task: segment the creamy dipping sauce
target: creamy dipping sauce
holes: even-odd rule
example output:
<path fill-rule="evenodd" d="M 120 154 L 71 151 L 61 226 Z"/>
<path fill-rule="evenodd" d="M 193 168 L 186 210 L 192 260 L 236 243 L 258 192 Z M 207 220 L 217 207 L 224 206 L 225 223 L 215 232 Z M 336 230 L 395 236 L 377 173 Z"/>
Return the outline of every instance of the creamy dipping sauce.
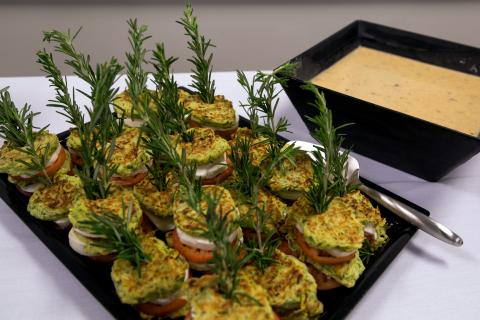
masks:
<path fill-rule="evenodd" d="M 330 89 L 379 105 L 407 114 L 474 136 L 478 136 L 480 131 L 480 77 L 459 72 L 376 50 L 364 47 L 358 47 L 350 53 L 327 69 L 316 76 L 311 81 L 315 84 Z"/>

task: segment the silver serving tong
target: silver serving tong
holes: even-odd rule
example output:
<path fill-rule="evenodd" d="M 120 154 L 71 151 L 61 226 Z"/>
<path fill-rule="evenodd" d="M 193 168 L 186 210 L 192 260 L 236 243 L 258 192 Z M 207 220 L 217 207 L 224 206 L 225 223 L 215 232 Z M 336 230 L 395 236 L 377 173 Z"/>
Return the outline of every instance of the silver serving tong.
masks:
<path fill-rule="evenodd" d="M 346 174 L 350 183 L 359 185 L 359 189 L 377 202 L 402 219 L 432 236 L 451 245 L 459 247 L 463 245 L 463 239 L 447 227 L 425 215 L 413 208 L 363 184 L 360 179 L 359 174 L 359 164 L 357 160 L 351 156 L 349 156 L 346 170 Z M 305 141 L 292 140 L 288 144 L 293 144 L 300 149 L 308 153 L 316 149 L 316 145 Z"/>

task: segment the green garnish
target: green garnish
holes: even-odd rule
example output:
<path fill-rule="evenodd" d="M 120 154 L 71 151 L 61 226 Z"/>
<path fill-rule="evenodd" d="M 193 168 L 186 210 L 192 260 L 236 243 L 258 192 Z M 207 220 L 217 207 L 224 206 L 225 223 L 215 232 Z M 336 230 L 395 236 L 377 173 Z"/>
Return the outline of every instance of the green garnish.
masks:
<path fill-rule="evenodd" d="M 337 127 L 334 127 L 332 119 L 332 113 L 327 107 L 324 95 L 312 84 L 306 84 L 302 88 L 314 94 L 315 100 L 311 105 L 315 107 L 318 111 L 318 115 L 306 118 L 317 126 L 312 133 L 312 137 L 320 144 L 313 153 L 314 158 L 312 164 L 314 172 L 314 180 L 312 185 L 306 196 L 314 209 L 319 213 L 324 212 L 333 198 L 337 196 L 343 196 L 357 188 L 358 186 L 350 183 L 346 174 L 350 149 L 342 151 L 341 146 L 344 140 L 343 136 L 337 132 L 348 124 Z"/>
<path fill-rule="evenodd" d="M 285 144 L 284 141 L 279 138 L 279 134 L 288 132 L 289 121 L 284 116 L 275 121 L 275 116 L 279 101 L 278 95 L 282 92 L 277 90 L 278 85 L 285 84 L 286 79 L 278 74 L 290 74 L 296 65 L 287 64 L 273 73 L 269 74 L 259 71 L 255 74 L 250 83 L 243 71 L 237 71 L 237 80 L 244 89 L 248 96 L 247 102 L 240 104 L 247 114 L 251 122 L 252 136 L 255 137 L 261 135 L 267 139 L 263 142 L 268 146 L 268 156 L 271 162 L 278 158 Z M 291 155 L 286 158 L 293 163 L 293 158 L 296 148 L 290 147 Z M 264 122 L 263 127 L 257 124 L 261 118 Z"/>
<path fill-rule="evenodd" d="M 37 62 L 42 65 L 42 69 L 47 75 L 51 87 L 55 88 L 56 96 L 48 105 L 62 110 L 57 112 L 67 117 L 69 123 L 75 126 L 78 133 L 81 144 L 79 152 L 84 164 L 81 169 L 75 169 L 82 181 L 87 198 L 90 199 L 107 198 L 110 188 L 110 179 L 116 171 L 117 166 L 111 164 L 110 160 L 115 147 L 115 138 L 122 131 L 123 121 L 117 122 L 110 110 L 110 106 L 118 90 L 113 86 L 122 68 L 113 57 L 109 62 L 96 65 L 95 72 L 89 64 L 89 59 L 74 50 L 69 32 L 63 33 L 55 30 L 44 34 L 49 41 L 60 41 L 55 50 L 72 54 L 73 60 L 67 60 L 67 64 L 78 66 L 78 73 L 89 79 L 92 90 L 90 94 L 77 90 L 90 99 L 92 104 L 91 108 L 84 106 L 91 121 L 86 124 L 83 114 L 75 100 L 75 90 L 72 91 L 72 95 L 69 94 L 66 78 L 62 78 L 61 73 L 54 61 L 51 53 L 47 53 L 45 49 L 37 52 Z M 86 73 L 82 73 L 86 70 L 91 70 Z M 88 69 L 84 64 L 88 63 Z"/>
<path fill-rule="evenodd" d="M 121 217 L 110 212 L 102 212 L 100 213 L 90 212 L 87 219 L 79 221 L 79 225 L 83 227 L 91 233 L 102 237 L 101 239 L 91 242 L 93 246 L 104 249 L 109 252 L 116 252 L 116 259 L 122 259 L 130 261 L 137 269 L 139 277 L 141 276 L 141 262 L 150 262 L 150 257 L 144 252 L 137 234 L 128 227 L 132 216 L 133 206 L 133 201 L 130 201 L 127 208 L 122 202 L 122 211 L 123 215 Z"/>
<path fill-rule="evenodd" d="M 26 104 L 18 110 L 11 98 L 7 87 L 0 90 L 0 137 L 6 140 L 10 147 L 26 154 L 29 160 L 17 159 L 16 161 L 26 166 L 29 171 L 34 172 L 44 172 L 40 178 L 47 184 L 53 183 L 46 172 L 46 166 L 49 160 L 49 153 L 51 146 L 48 144 L 44 146 L 40 146 L 36 148 L 34 144 L 36 137 L 44 133 L 48 126 L 41 128 L 37 131 L 34 131 L 33 118 L 41 113 L 32 113 L 30 105 Z"/>
<path fill-rule="evenodd" d="M 146 85 L 148 77 L 148 73 L 142 69 L 142 63 L 146 62 L 145 58 L 147 51 L 143 46 L 145 41 L 152 37 L 144 35 L 148 28 L 145 24 L 140 26 L 137 23 L 137 19 L 130 19 L 127 21 L 129 28 L 129 41 L 132 51 L 126 53 L 127 62 L 126 60 L 127 81 L 126 79 L 128 93 L 132 102 L 132 118 L 133 116 L 133 112 L 140 104 L 147 91 L 147 87 Z"/>
<path fill-rule="evenodd" d="M 188 59 L 194 66 L 192 78 L 193 82 L 192 86 L 198 93 L 203 102 L 208 103 L 213 103 L 215 99 L 215 82 L 211 77 L 212 69 L 211 62 L 212 64 L 213 53 L 207 54 L 208 49 L 215 46 L 212 44 L 210 39 L 206 40 L 204 36 L 200 34 L 198 28 L 197 17 L 193 15 L 193 9 L 190 3 L 187 3 L 184 12 L 183 18 L 176 22 L 183 26 L 185 31 L 185 35 L 189 37 L 188 47 L 194 54 L 193 58 Z"/>

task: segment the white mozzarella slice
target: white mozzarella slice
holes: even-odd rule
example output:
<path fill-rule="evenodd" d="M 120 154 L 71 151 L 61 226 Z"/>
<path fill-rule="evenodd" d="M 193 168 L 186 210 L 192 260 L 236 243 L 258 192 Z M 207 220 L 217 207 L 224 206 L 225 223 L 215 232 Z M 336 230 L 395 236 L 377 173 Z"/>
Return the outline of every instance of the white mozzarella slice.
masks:
<path fill-rule="evenodd" d="M 27 193 L 33 193 L 44 187 L 44 184 L 40 183 L 35 183 L 31 184 L 24 186 L 17 185 L 18 188 Z"/>
<path fill-rule="evenodd" d="M 65 229 L 70 225 L 70 221 L 69 221 L 68 217 L 64 217 L 66 218 L 59 219 L 55 221 L 53 221 L 57 224 L 59 228 L 64 229 Z"/>
<path fill-rule="evenodd" d="M 195 175 L 198 180 L 200 178 L 205 179 L 209 179 L 219 175 L 221 173 L 225 170 L 227 169 L 227 165 L 226 154 L 224 154 L 211 163 L 204 165 L 197 166 Z"/>
<path fill-rule="evenodd" d="M 90 253 L 85 252 L 85 243 L 76 235 L 76 231 L 73 227 L 69 232 L 68 236 L 69 240 L 70 247 L 76 252 L 82 255 L 87 256 L 95 256 L 92 254 L 88 254 Z"/>
<path fill-rule="evenodd" d="M 370 223 L 365 224 L 364 229 L 364 233 L 369 236 L 375 240 L 377 239 L 377 234 L 375 228 L 373 224 L 369 222 Z"/>
<path fill-rule="evenodd" d="M 124 120 L 124 124 L 129 127 L 137 128 L 142 126 L 144 124 L 144 120 L 140 119 L 133 119 L 133 120 L 129 118 L 125 118 Z"/>
<path fill-rule="evenodd" d="M 348 256 L 354 253 L 357 250 L 348 251 L 344 251 L 339 249 L 333 248 L 335 249 L 329 249 L 325 250 L 327 252 L 331 255 L 335 257 L 343 257 Z"/>
<path fill-rule="evenodd" d="M 148 170 L 146 166 L 144 166 L 127 176 L 122 176 L 117 174 L 113 174 L 112 177 L 113 178 L 125 178 L 137 175 L 138 174 L 147 172 Z"/>
<path fill-rule="evenodd" d="M 204 250 L 212 251 L 215 247 L 214 243 L 204 238 L 195 237 L 187 234 L 188 233 L 183 232 L 180 228 L 176 228 L 176 231 L 180 241 L 181 242 L 186 245 L 193 248 Z M 232 243 L 234 242 L 237 237 L 238 231 L 238 229 L 237 229 L 229 235 L 228 241 Z"/>
<path fill-rule="evenodd" d="M 47 162 L 46 167 L 50 166 L 52 164 L 57 160 L 60 153 L 63 147 L 62 148 L 61 144 L 58 144 L 58 146 L 56 150 L 52 155 L 49 161 Z"/>
<path fill-rule="evenodd" d="M 159 217 L 152 214 L 148 212 L 144 211 L 144 212 L 148 217 L 153 224 L 161 231 L 166 232 L 174 229 L 175 225 L 173 221 L 173 217 Z"/>
<path fill-rule="evenodd" d="M 97 239 L 105 238 L 105 236 L 101 235 L 97 235 L 81 230 L 77 228 L 72 228 L 72 230 L 76 230 L 74 231 L 81 235 L 88 238 Z"/>
<path fill-rule="evenodd" d="M 344 251 L 339 249 L 333 248 L 334 249 L 329 249 L 323 250 L 328 253 L 332 256 L 337 257 L 341 257 L 348 256 L 355 252 L 357 250 L 348 251 Z M 303 231 L 300 225 L 299 224 L 295 224 L 295 226 L 298 231 L 303 234 Z"/>

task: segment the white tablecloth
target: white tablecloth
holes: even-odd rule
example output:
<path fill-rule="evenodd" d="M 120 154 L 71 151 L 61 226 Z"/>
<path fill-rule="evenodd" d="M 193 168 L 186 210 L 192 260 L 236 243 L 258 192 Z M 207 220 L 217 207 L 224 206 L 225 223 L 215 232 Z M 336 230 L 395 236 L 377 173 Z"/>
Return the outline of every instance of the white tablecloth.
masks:
<path fill-rule="evenodd" d="M 480 319 L 480 252 L 474 246 L 480 243 L 480 155 L 476 156 L 452 172 L 439 183 L 427 182 L 364 157 L 354 154 L 360 161 L 362 176 L 429 210 L 432 217 L 448 226 L 464 238 L 465 245 L 460 248 L 449 246 L 419 231 L 351 312 L 347 319 Z M 0 319 L 72 319 L 112 319 L 110 315 L 82 285 L 23 223 L 5 203 L 0 200 Z M 35 121 L 38 126 L 49 124 L 51 132 L 61 132 L 69 127 L 62 116 L 46 106 L 48 99 L 53 98 L 53 90 L 49 88 L 47 80 L 40 77 L 23 77 L 19 78 L 0 78 L 0 89 L 9 85 L 12 98 L 19 107 L 28 101 L 34 110 L 43 112 Z M 288 138 L 311 140 L 308 131 L 286 95 L 282 94 L 278 115 L 287 117 L 292 124 Z M 213 74 L 217 87 L 217 92 L 231 99 L 237 108 L 239 100 L 244 101 L 245 95 L 236 81 L 235 72 L 219 72 Z M 75 77 L 69 77 L 69 84 L 81 89 L 89 88 Z M 177 74 L 178 85 L 187 85 L 190 81 L 188 74 Z"/>

